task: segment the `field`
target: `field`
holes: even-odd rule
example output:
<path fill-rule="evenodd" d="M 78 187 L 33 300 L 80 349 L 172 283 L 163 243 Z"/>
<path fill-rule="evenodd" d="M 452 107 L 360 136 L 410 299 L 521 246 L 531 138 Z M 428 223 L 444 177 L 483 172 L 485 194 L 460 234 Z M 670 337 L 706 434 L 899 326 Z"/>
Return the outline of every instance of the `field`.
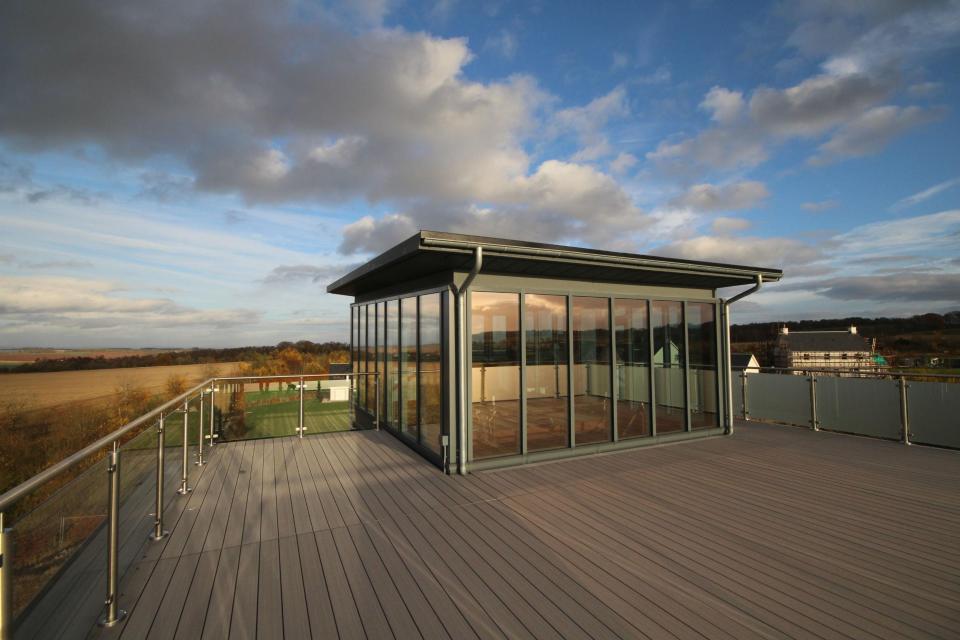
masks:
<path fill-rule="evenodd" d="M 26 348 L 18 348 L 16 349 L 0 349 L 0 368 L 13 367 L 23 364 L 44 360 L 80 357 L 85 357 L 110 359 L 133 356 L 155 355 L 177 351 L 177 349 L 130 349 L 124 348 L 92 349 L 88 350 L 80 349 Z"/>
<path fill-rule="evenodd" d="M 203 364 L 56 372 L 46 373 L 28 373 L 0 376 L 0 404 L 21 403 L 30 408 L 42 408 L 67 403 L 100 399 L 106 399 L 115 394 L 118 387 L 125 383 L 140 387 L 149 392 L 162 391 L 168 378 L 175 374 L 184 376 L 191 384 L 199 381 L 208 367 L 215 367 L 220 375 L 227 375 L 240 363 L 220 363 L 212 365 Z"/>

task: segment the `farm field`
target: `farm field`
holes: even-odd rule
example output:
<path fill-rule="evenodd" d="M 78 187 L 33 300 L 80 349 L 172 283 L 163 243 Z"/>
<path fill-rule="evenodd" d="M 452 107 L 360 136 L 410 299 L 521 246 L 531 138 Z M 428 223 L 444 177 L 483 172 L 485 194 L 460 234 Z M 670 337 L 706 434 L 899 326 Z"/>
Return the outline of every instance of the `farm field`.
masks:
<path fill-rule="evenodd" d="M 155 355 L 179 351 L 181 349 L 143 349 L 121 348 L 95 349 L 67 349 L 45 348 L 17 348 L 13 349 L 0 349 L 0 367 L 10 367 L 42 360 L 83 357 L 111 359 L 133 356 Z"/>
<path fill-rule="evenodd" d="M 207 367 L 215 367 L 220 375 L 227 375 L 240 363 L 231 363 L 181 365 L 40 373 L 25 373 L 0 376 L 0 404 L 22 403 L 31 408 L 43 408 L 65 403 L 110 398 L 121 384 L 128 383 L 152 392 L 162 390 L 168 378 L 175 374 L 185 376 L 189 383 L 198 383 Z"/>

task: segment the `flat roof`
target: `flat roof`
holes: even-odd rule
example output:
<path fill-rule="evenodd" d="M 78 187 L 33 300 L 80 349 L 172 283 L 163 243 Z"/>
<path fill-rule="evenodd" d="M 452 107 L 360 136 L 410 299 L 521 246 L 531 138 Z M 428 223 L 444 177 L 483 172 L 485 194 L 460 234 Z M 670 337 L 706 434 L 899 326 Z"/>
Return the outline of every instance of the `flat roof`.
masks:
<path fill-rule="evenodd" d="M 478 246 L 483 248 L 482 273 L 583 280 L 599 282 L 655 285 L 710 289 L 752 284 L 760 274 L 765 281 L 779 281 L 783 275 L 780 269 L 689 260 L 478 236 L 431 231 L 421 231 L 328 285 L 327 292 L 336 294 L 356 295 L 442 271 L 467 271 L 473 266 L 473 249 Z"/>

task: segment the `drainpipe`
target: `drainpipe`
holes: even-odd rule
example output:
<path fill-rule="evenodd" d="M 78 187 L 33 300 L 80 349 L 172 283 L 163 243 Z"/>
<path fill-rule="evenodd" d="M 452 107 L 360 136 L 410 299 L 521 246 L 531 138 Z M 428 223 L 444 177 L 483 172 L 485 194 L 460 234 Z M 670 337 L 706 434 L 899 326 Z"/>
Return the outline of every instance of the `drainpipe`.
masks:
<path fill-rule="evenodd" d="M 458 321 L 457 326 L 458 335 L 457 344 L 457 372 L 458 412 L 457 423 L 460 452 L 458 459 L 460 475 L 467 474 L 466 454 L 467 450 L 467 386 L 466 381 L 470 373 L 467 369 L 466 351 L 467 347 L 466 326 L 466 311 L 465 300 L 467 291 L 482 267 L 483 252 L 481 246 L 475 246 L 474 251 L 474 264 L 463 283 L 456 291 Z"/>
<path fill-rule="evenodd" d="M 727 435 L 732 435 L 734 422 L 733 411 L 732 370 L 732 359 L 731 355 L 732 349 L 730 334 L 730 321 L 729 306 L 734 303 L 752 294 L 761 289 L 763 282 L 763 278 L 762 274 L 756 274 L 756 284 L 748 289 L 732 297 L 721 305 L 723 316 L 724 330 L 726 346 L 725 359 L 727 397 L 726 409 L 727 415 Z"/>

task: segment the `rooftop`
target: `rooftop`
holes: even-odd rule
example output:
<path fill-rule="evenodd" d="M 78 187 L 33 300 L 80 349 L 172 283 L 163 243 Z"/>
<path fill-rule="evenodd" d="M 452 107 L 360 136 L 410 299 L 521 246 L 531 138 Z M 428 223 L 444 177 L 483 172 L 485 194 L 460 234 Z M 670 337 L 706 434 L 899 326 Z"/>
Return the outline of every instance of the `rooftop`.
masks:
<path fill-rule="evenodd" d="M 839 330 L 835 331 L 792 331 L 778 336 L 780 342 L 784 343 L 792 351 L 859 352 L 868 352 L 872 350 L 871 341 L 865 337 L 847 330 Z"/>
<path fill-rule="evenodd" d="M 165 512 L 171 535 L 159 543 L 148 542 L 150 482 L 132 490 L 124 517 L 121 555 L 133 561 L 121 579 L 120 603 L 131 615 L 113 630 L 91 626 L 103 607 L 103 543 L 95 539 L 32 611 L 19 632 L 25 637 L 283 637 L 470 638 L 474 637 L 611 638 L 955 637 L 960 624 L 960 493 L 956 491 L 960 453 L 760 423 L 741 423 L 733 436 L 460 476 L 444 476 L 385 432 L 363 431 L 218 444 L 188 497 L 172 497 Z"/>
<path fill-rule="evenodd" d="M 782 271 L 777 269 L 678 259 L 486 237 L 427 231 L 421 231 L 349 273 L 327 287 L 327 292 L 346 295 L 357 295 L 399 282 L 412 280 L 442 271 L 468 271 L 473 264 L 473 247 L 482 246 L 484 254 L 483 272 L 623 283 L 665 285 L 709 289 L 754 283 L 758 274 L 766 281 L 778 281 L 782 276 Z"/>

